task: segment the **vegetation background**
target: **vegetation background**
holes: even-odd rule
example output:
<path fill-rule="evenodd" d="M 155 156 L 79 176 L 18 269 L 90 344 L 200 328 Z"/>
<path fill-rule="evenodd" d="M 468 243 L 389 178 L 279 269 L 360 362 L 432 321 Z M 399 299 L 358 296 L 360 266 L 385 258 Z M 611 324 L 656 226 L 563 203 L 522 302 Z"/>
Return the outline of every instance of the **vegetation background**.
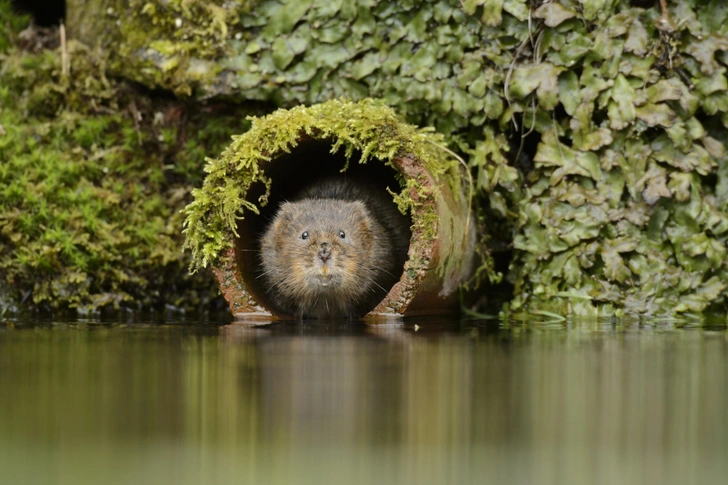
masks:
<path fill-rule="evenodd" d="M 728 181 L 726 175 L 728 7 L 720 0 L 454 0 L 356 1 L 271 0 L 67 1 L 67 39 L 57 30 L 29 26 L 29 19 L 13 13 L 7 0 L 0 0 L 0 300 L 2 311 L 30 308 L 93 311 L 106 307 L 170 306 L 189 309 L 219 304 L 211 278 L 203 271 L 189 277 L 190 254 L 182 253 L 182 210 L 191 200 L 190 191 L 203 183 L 204 157 L 218 155 L 232 136 L 248 130 L 248 115 L 339 98 L 379 98 L 410 124 L 434 127 L 469 166 L 477 186 L 475 201 L 482 236 L 504 276 L 509 299 L 502 309 L 512 315 L 531 313 L 589 316 L 692 315 L 725 310 Z"/>

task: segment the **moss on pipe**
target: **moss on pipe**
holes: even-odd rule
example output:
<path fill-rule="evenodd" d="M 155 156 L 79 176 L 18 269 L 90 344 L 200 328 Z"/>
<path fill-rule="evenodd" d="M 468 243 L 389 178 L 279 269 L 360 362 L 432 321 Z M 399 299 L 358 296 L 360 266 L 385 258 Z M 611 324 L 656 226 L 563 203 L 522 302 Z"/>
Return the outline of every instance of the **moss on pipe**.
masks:
<path fill-rule="evenodd" d="M 258 214 L 258 205 L 264 206 L 267 202 L 271 182 L 264 171 L 267 162 L 294 149 L 303 138 L 331 141 L 331 153 L 343 151 L 348 161 L 356 151 L 363 155 L 354 163 L 366 163 L 372 157 L 389 164 L 394 158 L 408 155 L 423 161 L 432 175 L 439 178 L 448 175 L 446 182 L 456 187 L 462 182 L 457 167 L 458 162 L 442 149 L 443 137 L 429 129 L 419 129 L 400 120 L 392 109 L 379 102 L 367 99 L 356 102 L 341 99 L 307 107 L 301 106 L 286 110 L 279 110 L 263 118 L 252 118 L 252 128 L 243 135 L 235 136 L 232 143 L 216 158 L 209 159 L 205 169 L 207 176 L 202 187 L 193 191 L 194 200 L 185 210 L 185 247 L 192 251 L 193 261 L 191 268 L 193 272 L 216 261 L 224 249 L 231 247 L 232 241 L 231 234 L 236 234 L 237 220 L 245 216 L 245 210 Z M 410 210 L 414 202 L 408 194 L 410 189 L 423 190 L 411 178 L 401 192 L 395 194 L 395 201 L 403 212 Z M 433 213 L 430 218 L 415 221 L 422 226 L 422 237 L 432 238 L 437 215 Z M 256 203 L 246 199 L 251 184 L 262 183 L 268 188 Z"/>

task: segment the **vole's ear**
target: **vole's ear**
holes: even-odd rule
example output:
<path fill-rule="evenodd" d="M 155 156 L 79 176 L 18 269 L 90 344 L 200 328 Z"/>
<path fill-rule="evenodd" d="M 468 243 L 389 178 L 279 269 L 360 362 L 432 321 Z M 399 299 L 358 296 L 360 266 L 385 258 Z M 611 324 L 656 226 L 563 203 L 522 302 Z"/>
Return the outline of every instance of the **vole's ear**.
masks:
<path fill-rule="evenodd" d="M 280 225 L 280 223 L 288 223 L 292 220 L 294 208 L 294 204 L 286 201 L 281 204 L 278 209 L 277 213 L 275 217 L 277 225 Z"/>
<path fill-rule="evenodd" d="M 271 221 L 263 237 L 266 238 L 271 238 L 271 244 L 276 235 L 280 234 L 281 229 L 290 225 L 293 215 L 293 211 L 292 204 L 288 202 L 283 202 L 278 208 L 274 217 Z"/>
<path fill-rule="evenodd" d="M 358 215 L 362 217 L 368 217 L 369 213 L 364 203 L 360 201 L 352 201 L 351 203 L 350 201 L 351 207 L 355 212 Z"/>

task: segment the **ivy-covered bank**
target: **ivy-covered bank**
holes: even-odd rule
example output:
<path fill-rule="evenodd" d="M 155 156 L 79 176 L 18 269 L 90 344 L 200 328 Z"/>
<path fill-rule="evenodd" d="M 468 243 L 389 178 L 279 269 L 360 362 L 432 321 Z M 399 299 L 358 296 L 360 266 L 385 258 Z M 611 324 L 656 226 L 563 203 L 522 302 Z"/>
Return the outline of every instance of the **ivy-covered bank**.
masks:
<path fill-rule="evenodd" d="M 206 308 L 219 293 L 210 275 L 188 276 L 189 256 L 182 252 L 182 209 L 190 200 L 190 189 L 202 183 L 204 155 L 224 148 L 232 134 L 248 129 L 244 113 L 219 106 L 188 104 L 167 96 L 152 96 L 106 74 L 107 55 L 72 41 L 61 47 L 58 30 L 23 29 L 28 25 L 10 14 L 6 1 L 1 1 L 0 14 L 14 21 L 13 28 L 3 31 L 0 42 L 0 314 L 19 309 L 69 309 L 86 312 L 105 307 L 149 308 L 170 305 L 181 308 Z M 70 60 L 70 70 L 63 70 L 63 50 Z"/>
<path fill-rule="evenodd" d="M 725 311 L 727 214 L 725 143 L 728 123 L 728 11 L 722 0 L 489 0 L 395 1 L 169 0 L 69 0 L 68 32 L 92 46 L 109 47 L 104 65 L 110 73 L 193 100 L 225 99 L 228 103 L 258 100 L 279 107 L 325 102 L 343 95 L 352 99 L 379 98 L 412 125 L 433 126 L 470 165 L 476 185 L 476 205 L 481 226 L 491 235 L 490 247 L 511 258 L 508 278 L 515 288 L 506 310 L 512 315 L 539 312 L 589 316 L 697 314 L 711 308 Z"/>

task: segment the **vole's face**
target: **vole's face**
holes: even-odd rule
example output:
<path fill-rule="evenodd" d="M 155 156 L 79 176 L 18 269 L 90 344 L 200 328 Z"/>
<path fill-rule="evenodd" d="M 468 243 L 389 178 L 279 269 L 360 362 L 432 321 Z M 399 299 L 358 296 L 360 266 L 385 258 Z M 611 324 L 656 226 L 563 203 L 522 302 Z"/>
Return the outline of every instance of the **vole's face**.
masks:
<path fill-rule="evenodd" d="M 324 295 L 339 294 L 343 297 L 357 293 L 357 289 L 369 275 L 366 265 L 373 242 L 371 237 L 366 209 L 361 202 L 356 202 L 333 200 L 306 200 L 283 204 L 276 218 L 277 228 L 275 236 L 275 247 L 278 254 L 279 263 L 288 268 L 287 280 L 299 293 L 298 297 L 313 298 Z"/>

